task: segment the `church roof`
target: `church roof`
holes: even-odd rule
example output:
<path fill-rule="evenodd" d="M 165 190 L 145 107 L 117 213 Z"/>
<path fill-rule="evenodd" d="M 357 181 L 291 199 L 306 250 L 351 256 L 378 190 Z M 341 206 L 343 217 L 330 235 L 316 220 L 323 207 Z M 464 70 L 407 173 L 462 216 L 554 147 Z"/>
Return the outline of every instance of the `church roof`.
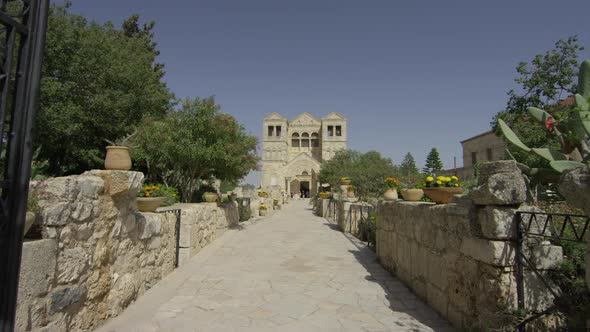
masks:
<path fill-rule="evenodd" d="M 264 118 L 264 121 L 271 120 L 282 120 L 286 121 L 287 119 L 283 116 L 280 114 L 276 112 L 272 112 L 271 114 Z"/>
<path fill-rule="evenodd" d="M 330 120 L 334 119 L 339 120 L 346 120 L 346 118 L 341 114 L 337 112 L 332 112 L 330 113 L 324 117 L 323 116 L 323 120 Z"/>
<path fill-rule="evenodd" d="M 314 122 L 321 123 L 321 120 L 316 117 L 313 115 L 307 112 L 304 112 L 298 115 L 293 119 L 289 122 L 291 123 L 295 122 L 299 120 L 305 120 L 306 117 L 310 119 Z"/>

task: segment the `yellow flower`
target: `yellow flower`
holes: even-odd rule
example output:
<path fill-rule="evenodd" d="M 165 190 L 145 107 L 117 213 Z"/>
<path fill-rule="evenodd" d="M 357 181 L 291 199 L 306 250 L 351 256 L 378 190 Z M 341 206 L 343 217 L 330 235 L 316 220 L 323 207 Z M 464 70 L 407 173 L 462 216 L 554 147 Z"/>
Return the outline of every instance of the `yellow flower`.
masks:
<path fill-rule="evenodd" d="M 459 187 L 459 183 L 455 183 L 455 187 Z"/>
<path fill-rule="evenodd" d="M 446 182 L 450 182 L 451 180 L 452 179 L 448 177 L 444 177 L 444 180 L 442 181 Z"/>
<path fill-rule="evenodd" d="M 443 184 L 442 183 L 442 181 L 439 180 L 435 182 L 438 184 L 439 185 Z"/>
<path fill-rule="evenodd" d="M 150 192 L 146 192 L 146 196 L 148 197 L 152 194 Z"/>
<path fill-rule="evenodd" d="M 458 181 L 458 177 L 456 176 L 452 176 L 451 179 L 455 181 Z"/>
<path fill-rule="evenodd" d="M 434 179 L 432 176 L 428 176 L 426 179 L 427 182 L 431 182 L 435 180 Z"/>
<path fill-rule="evenodd" d="M 445 177 L 443 176 L 437 176 L 436 179 L 442 181 L 443 181 Z"/>

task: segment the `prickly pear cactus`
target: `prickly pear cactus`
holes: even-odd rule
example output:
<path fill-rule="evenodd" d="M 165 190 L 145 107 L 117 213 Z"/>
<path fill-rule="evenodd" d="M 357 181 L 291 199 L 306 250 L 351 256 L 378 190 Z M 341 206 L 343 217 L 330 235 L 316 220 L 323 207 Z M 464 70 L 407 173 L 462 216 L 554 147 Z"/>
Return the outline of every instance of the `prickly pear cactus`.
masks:
<path fill-rule="evenodd" d="M 547 130 L 556 135 L 561 147 L 560 150 L 545 148 L 531 148 L 525 145 L 506 123 L 502 120 L 498 119 L 500 128 L 508 142 L 526 152 L 535 154 L 549 161 L 551 169 L 544 169 L 530 168 L 525 165 L 520 165 L 522 170 L 529 175 L 536 177 L 543 182 L 554 182 L 564 170 L 589 165 L 590 159 L 590 61 L 585 60 L 582 64 L 579 72 L 578 83 L 578 93 L 574 96 L 575 108 L 567 113 L 566 117 L 557 121 L 550 113 L 532 106 L 527 109 L 530 116 L 546 127 Z"/>

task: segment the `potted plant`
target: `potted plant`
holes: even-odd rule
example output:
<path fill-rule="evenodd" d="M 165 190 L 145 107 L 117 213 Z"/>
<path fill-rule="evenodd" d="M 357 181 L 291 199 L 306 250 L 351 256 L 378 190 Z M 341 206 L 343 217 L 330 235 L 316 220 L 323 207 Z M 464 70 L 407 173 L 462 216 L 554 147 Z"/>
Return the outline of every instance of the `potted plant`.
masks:
<path fill-rule="evenodd" d="M 258 192 L 258 196 L 262 198 L 264 198 L 268 197 L 268 192 L 264 190 L 259 190 Z"/>
<path fill-rule="evenodd" d="M 463 193 L 463 188 L 461 188 L 458 178 L 455 176 L 450 177 L 440 176 L 436 177 L 428 176 L 425 181 L 425 187 L 422 189 L 426 195 L 436 203 L 439 204 L 446 204 L 451 202 L 454 195 Z"/>
<path fill-rule="evenodd" d="M 400 184 L 401 189 L 400 190 L 401 195 L 405 201 L 420 201 L 424 194 L 423 190 L 421 189 L 423 185 L 419 185 L 422 180 L 420 177 L 415 177 L 409 178 L 404 179 Z"/>
<path fill-rule="evenodd" d="M 204 202 L 209 203 L 215 203 L 217 202 L 218 196 L 216 193 L 212 192 L 205 192 L 202 197 Z"/>
<path fill-rule="evenodd" d="M 347 197 L 352 198 L 356 197 L 355 196 L 355 192 L 354 191 L 355 187 L 353 185 L 349 185 L 347 189 L 347 194 L 346 192 Z"/>
<path fill-rule="evenodd" d="M 261 204 L 259 211 L 260 216 L 266 216 L 268 214 L 268 210 L 265 204 Z"/>
<path fill-rule="evenodd" d="M 105 140 L 109 144 L 106 148 L 107 151 L 105 159 L 105 170 L 122 170 L 127 171 L 131 169 L 132 164 L 129 152 L 130 147 L 129 142 L 132 137 L 136 135 L 137 131 L 136 131 L 115 141 Z"/>
<path fill-rule="evenodd" d="M 329 199 L 331 196 L 331 194 L 332 193 L 323 191 L 319 193 L 320 198 L 325 199 Z"/>
<path fill-rule="evenodd" d="M 167 197 L 166 193 L 162 190 L 161 186 L 157 185 L 143 185 L 139 191 L 137 197 L 137 207 L 139 211 L 144 212 L 155 212 L 158 207 L 166 201 Z"/>
<path fill-rule="evenodd" d="M 398 179 L 397 179 L 393 177 L 387 177 L 384 182 L 387 189 L 383 195 L 384 200 L 389 201 L 394 201 L 398 199 L 398 193 L 399 183 Z"/>
<path fill-rule="evenodd" d="M 340 181 L 341 183 L 341 185 L 350 185 L 351 181 L 349 177 L 345 176 L 347 177 L 341 177 Z"/>

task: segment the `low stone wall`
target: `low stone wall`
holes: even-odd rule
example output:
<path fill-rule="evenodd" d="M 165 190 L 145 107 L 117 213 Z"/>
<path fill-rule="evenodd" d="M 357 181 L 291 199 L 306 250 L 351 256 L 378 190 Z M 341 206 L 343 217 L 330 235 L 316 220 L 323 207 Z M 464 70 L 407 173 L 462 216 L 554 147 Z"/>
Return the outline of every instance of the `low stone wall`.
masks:
<path fill-rule="evenodd" d="M 515 268 L 515 250 L 514 243 L 516 231 L 514 213 L 517 209 L 524 210 L 532 209 L 523 204 L 526 198 L 526 186 L 521 174 L 513 163 L 495 163 L 482 166 L 479 186 L 468 196 L 455 196 L 454 203 L 441 205 L 418 202 L 380 202 L 377 209 L 377 256 L 382 265 L 408 285 L 411 289 L 457 328 L 477 328 L 484 329 L 507 325 L 517 307 Z M 526 271 L 524 280 L 526 300 L 525 306 L 528 311 L 543 310 L 551 304 L 552 298 L 540 280 L 530 271 Z M 557 267 L 562 258 L 562 248 L 532 241 L 525 246 L 539 269 L 549 269 Z"/>
<path fill-rule="evenodd" d="M 365 206 L 368 204 L 353 202 L 346 199 L 318 199 L 318 202 L 316 206 L 316 214 L 332 221 L 338 224 L 339 229 L 343 232 L 349 233 L 356 236 L 359 234 L 359 223 L 363 212 L 365 220 L 369 218 L 368 212 L 365 210 L 361 213 L 360 206 Z"/>
<path fill-rule="evenodd" d="M 224 233 L 228 228 L 237 226 L 239 221 L 239 217 L 237 205 L 235 202 L 223 203 L 219 208 L 216 203 L 204 203 L 198 204 L 188 203 L 176 204 L 166 208 L 169 209 L 181 209 L 181 220 L 179 242 L 179 265 L 183 265 L 202 249 Z"/>
<path fill-rule="evenodd" d="M 143 181 L 143 174 L 135 172 L 93 170 L 77 176 L 51 178 L 37 185 L 41 211 L 36 226 L 44 239 L 24 242 L 18 297 L 16 331 L 41 330 L 54 331 L 91 330 L 105 320 L 118 314 L 133 301 L 174 269 L 176 257 L 176 216 L 172 213 L 139 213 L 136 208 L 135 197 Z M 181 249 L 182 259 L 190 257 L 238 222 L 237 206 L 232 202 L 219 207 L 214 204 L 181 204 L 163 209 L 180 208 L 182 217 L 180 238 L 187 247 Z"/>

